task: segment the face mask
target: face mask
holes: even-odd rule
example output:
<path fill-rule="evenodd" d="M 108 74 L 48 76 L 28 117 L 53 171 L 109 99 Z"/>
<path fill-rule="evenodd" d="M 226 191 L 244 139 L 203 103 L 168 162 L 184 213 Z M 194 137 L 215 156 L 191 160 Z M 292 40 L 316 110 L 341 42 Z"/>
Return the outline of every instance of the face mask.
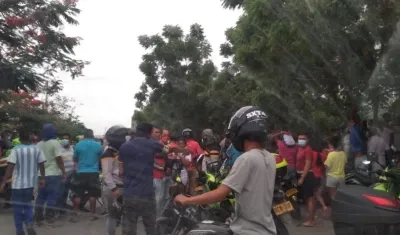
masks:
<path fill-rule="evenodd" d="M 243 153 L 239 151 L 232 145 L 230 145 L 227 149 L 225 153 L 230 160 L 232 165 L 233 165 L 233 164 L 236 160 L 236 159 Z"/>
<path fill-rule="evenodd" d="M 69 140 L 67 139 L 62 139 L 60 143 L 61 143 L 61 145 L 65 147 L 69 145 Z"/>
<path fill-rule="evenodd" d="M 298 141 L 299 146 L 305 146 L 307 142 L 306 140 L 301 139 L 299 140 Z"/>

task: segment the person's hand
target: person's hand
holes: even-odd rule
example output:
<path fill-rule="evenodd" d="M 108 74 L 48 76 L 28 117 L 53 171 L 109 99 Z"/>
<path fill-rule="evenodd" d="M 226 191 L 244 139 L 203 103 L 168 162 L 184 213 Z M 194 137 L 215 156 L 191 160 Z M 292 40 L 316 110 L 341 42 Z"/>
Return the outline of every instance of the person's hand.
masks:
<path fill-rule="evenodd" d="M 298 185 L 301 186 L 303 184 L 304 180 L 305 179 L 300 178 L 298 181 Z"/>
<path fill-rule="evenodd" d="M 121 195 L 119 190 L 117 189 L 116 189 L 112 191 L 112 196 L 116 199 Z"/>
<path fill-rule="evenodd" d="M 66 174 L 63 174 L 62 177 L 62 181 L 65 182 L 67 181 L 67 177 Z"/>
<path fill-rule="evenodd" d="M 40 179 L 39 184 L 39 188 L 44 188 L 46 183 L 45 180 L 46 179 Z"/>
<path fill-rule="evenodd" d="M 177 195 L 174 200 L 175 202 L 176 203 L 182 205 L 182 206 L 187 204 L 187 202 L 189 198 L 185 196 L 181 195 Z"/>

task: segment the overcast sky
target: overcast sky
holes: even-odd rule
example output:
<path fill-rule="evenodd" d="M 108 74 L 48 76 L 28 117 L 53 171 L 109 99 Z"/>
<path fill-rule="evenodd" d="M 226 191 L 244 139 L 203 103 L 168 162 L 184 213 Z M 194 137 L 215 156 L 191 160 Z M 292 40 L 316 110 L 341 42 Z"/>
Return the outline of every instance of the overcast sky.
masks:
<path fill-rule="evenodd" d="M 144 34 L 155 34 L 160 32 L 165 24 L 180 25 L 187 33 L 191 24 L 198 23 L 204 27 L 205 33 L 213 48 L 213 60 L 218 65 L 223 61 L 219 54 L 219 45 L 225 41 L 224 31 L 228 28 L 234 26 L 241 12 L 223 9 L 219 0 L 149 0 L 143 1 L 121 0 L 106 1 L 90 0 L 80 0 L 78 6 L 82 11 L 78 19 L 80 24 L 76 26 L 66 27 L 65 31 L 68 36 L 79 36 L 83 38 L 81 45 L 76 50 L 76 55 L 81 59 L 91 61 L 90 65 L 85 68 L 83 77 L 72 80 L 68 76 L 60 75 L 65 84 L 62 94 L 75 100 L 76 112 L 87 127 L 92 129 L 99 135 L 104 134 L 105 130 L 112 125 L 119 124 L 130 126 L 132 114 L 135 108 L 134 94 L 138 91 L 144 77 L 138 68 L 141 61 L 141 57 L 145 52 L 138 43 L 137 36 Z"/>

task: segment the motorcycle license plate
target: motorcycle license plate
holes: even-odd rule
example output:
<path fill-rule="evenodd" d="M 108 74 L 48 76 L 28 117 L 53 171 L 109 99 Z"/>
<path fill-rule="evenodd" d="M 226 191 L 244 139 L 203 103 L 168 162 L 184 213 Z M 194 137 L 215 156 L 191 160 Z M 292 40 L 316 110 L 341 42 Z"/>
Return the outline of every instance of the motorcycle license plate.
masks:
<path fill-rule="evenodd" d="M 286 193 L 285 193 L 287 197 L 289 197 L 297 193 L 299 191 L 295 188 L 291 188 L 293 189 L 288 189 L 290 190 L 286 191 Z"/>
<path fill-rule="evenodd" d="M 286 201 L 286 202 L 273 206 L 273 209 L 275 213 L 277 216 L 293 211 L 294 209 L 290 201 Z"/>

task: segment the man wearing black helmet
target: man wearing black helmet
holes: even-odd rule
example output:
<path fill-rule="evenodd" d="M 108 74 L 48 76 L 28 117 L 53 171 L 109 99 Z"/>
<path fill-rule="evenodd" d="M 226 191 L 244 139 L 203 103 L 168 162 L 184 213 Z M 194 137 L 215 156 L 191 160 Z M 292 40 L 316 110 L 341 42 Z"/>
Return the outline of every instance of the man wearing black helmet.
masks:
<path fill-rule="evenodd" d="M 121 219 L 121 208 L 114 206 L 122 196 L 123 192 L 123 179 L 119 171 L 119 161 L 118 163 L 119 150 L 122 144 L 126 142 L 126 138 L 129 134 L 128 129 L 122 126 L 114 126 L 106 131 L 105 138 L 108 144 L 102 156 L 101 161 L 104 179 L 102 191 L 102 197 L 107 214 L 106 224 L 108 235 L 115 235 L 118 221 Z"/>
<path fill-rule="evenodd" d="M 184 205 L 199 205 L 212 204 L 221 201 L 226 198 L 231 191 L 235 191 L 236 205 L 236 215 L 230 226 L 234 234 L 259 235 L 277 235 L 276 230 L 271 211 L 276 169 L 275 157 L 263 148 L 263 144 L 266 138 L 268 125 L 267 116 L 265 112 L 256 107 L 251 106 L 247 106 L 238 110 L 231 119 L 228 129 L 228 138 L 236 149 L 244 152 L 235 162 L 233 167 L 229 174 L 218 189 L 193 197 L 186 197 L 182 195 L 178 195 L 175 199 L 176 202 Z"/>

